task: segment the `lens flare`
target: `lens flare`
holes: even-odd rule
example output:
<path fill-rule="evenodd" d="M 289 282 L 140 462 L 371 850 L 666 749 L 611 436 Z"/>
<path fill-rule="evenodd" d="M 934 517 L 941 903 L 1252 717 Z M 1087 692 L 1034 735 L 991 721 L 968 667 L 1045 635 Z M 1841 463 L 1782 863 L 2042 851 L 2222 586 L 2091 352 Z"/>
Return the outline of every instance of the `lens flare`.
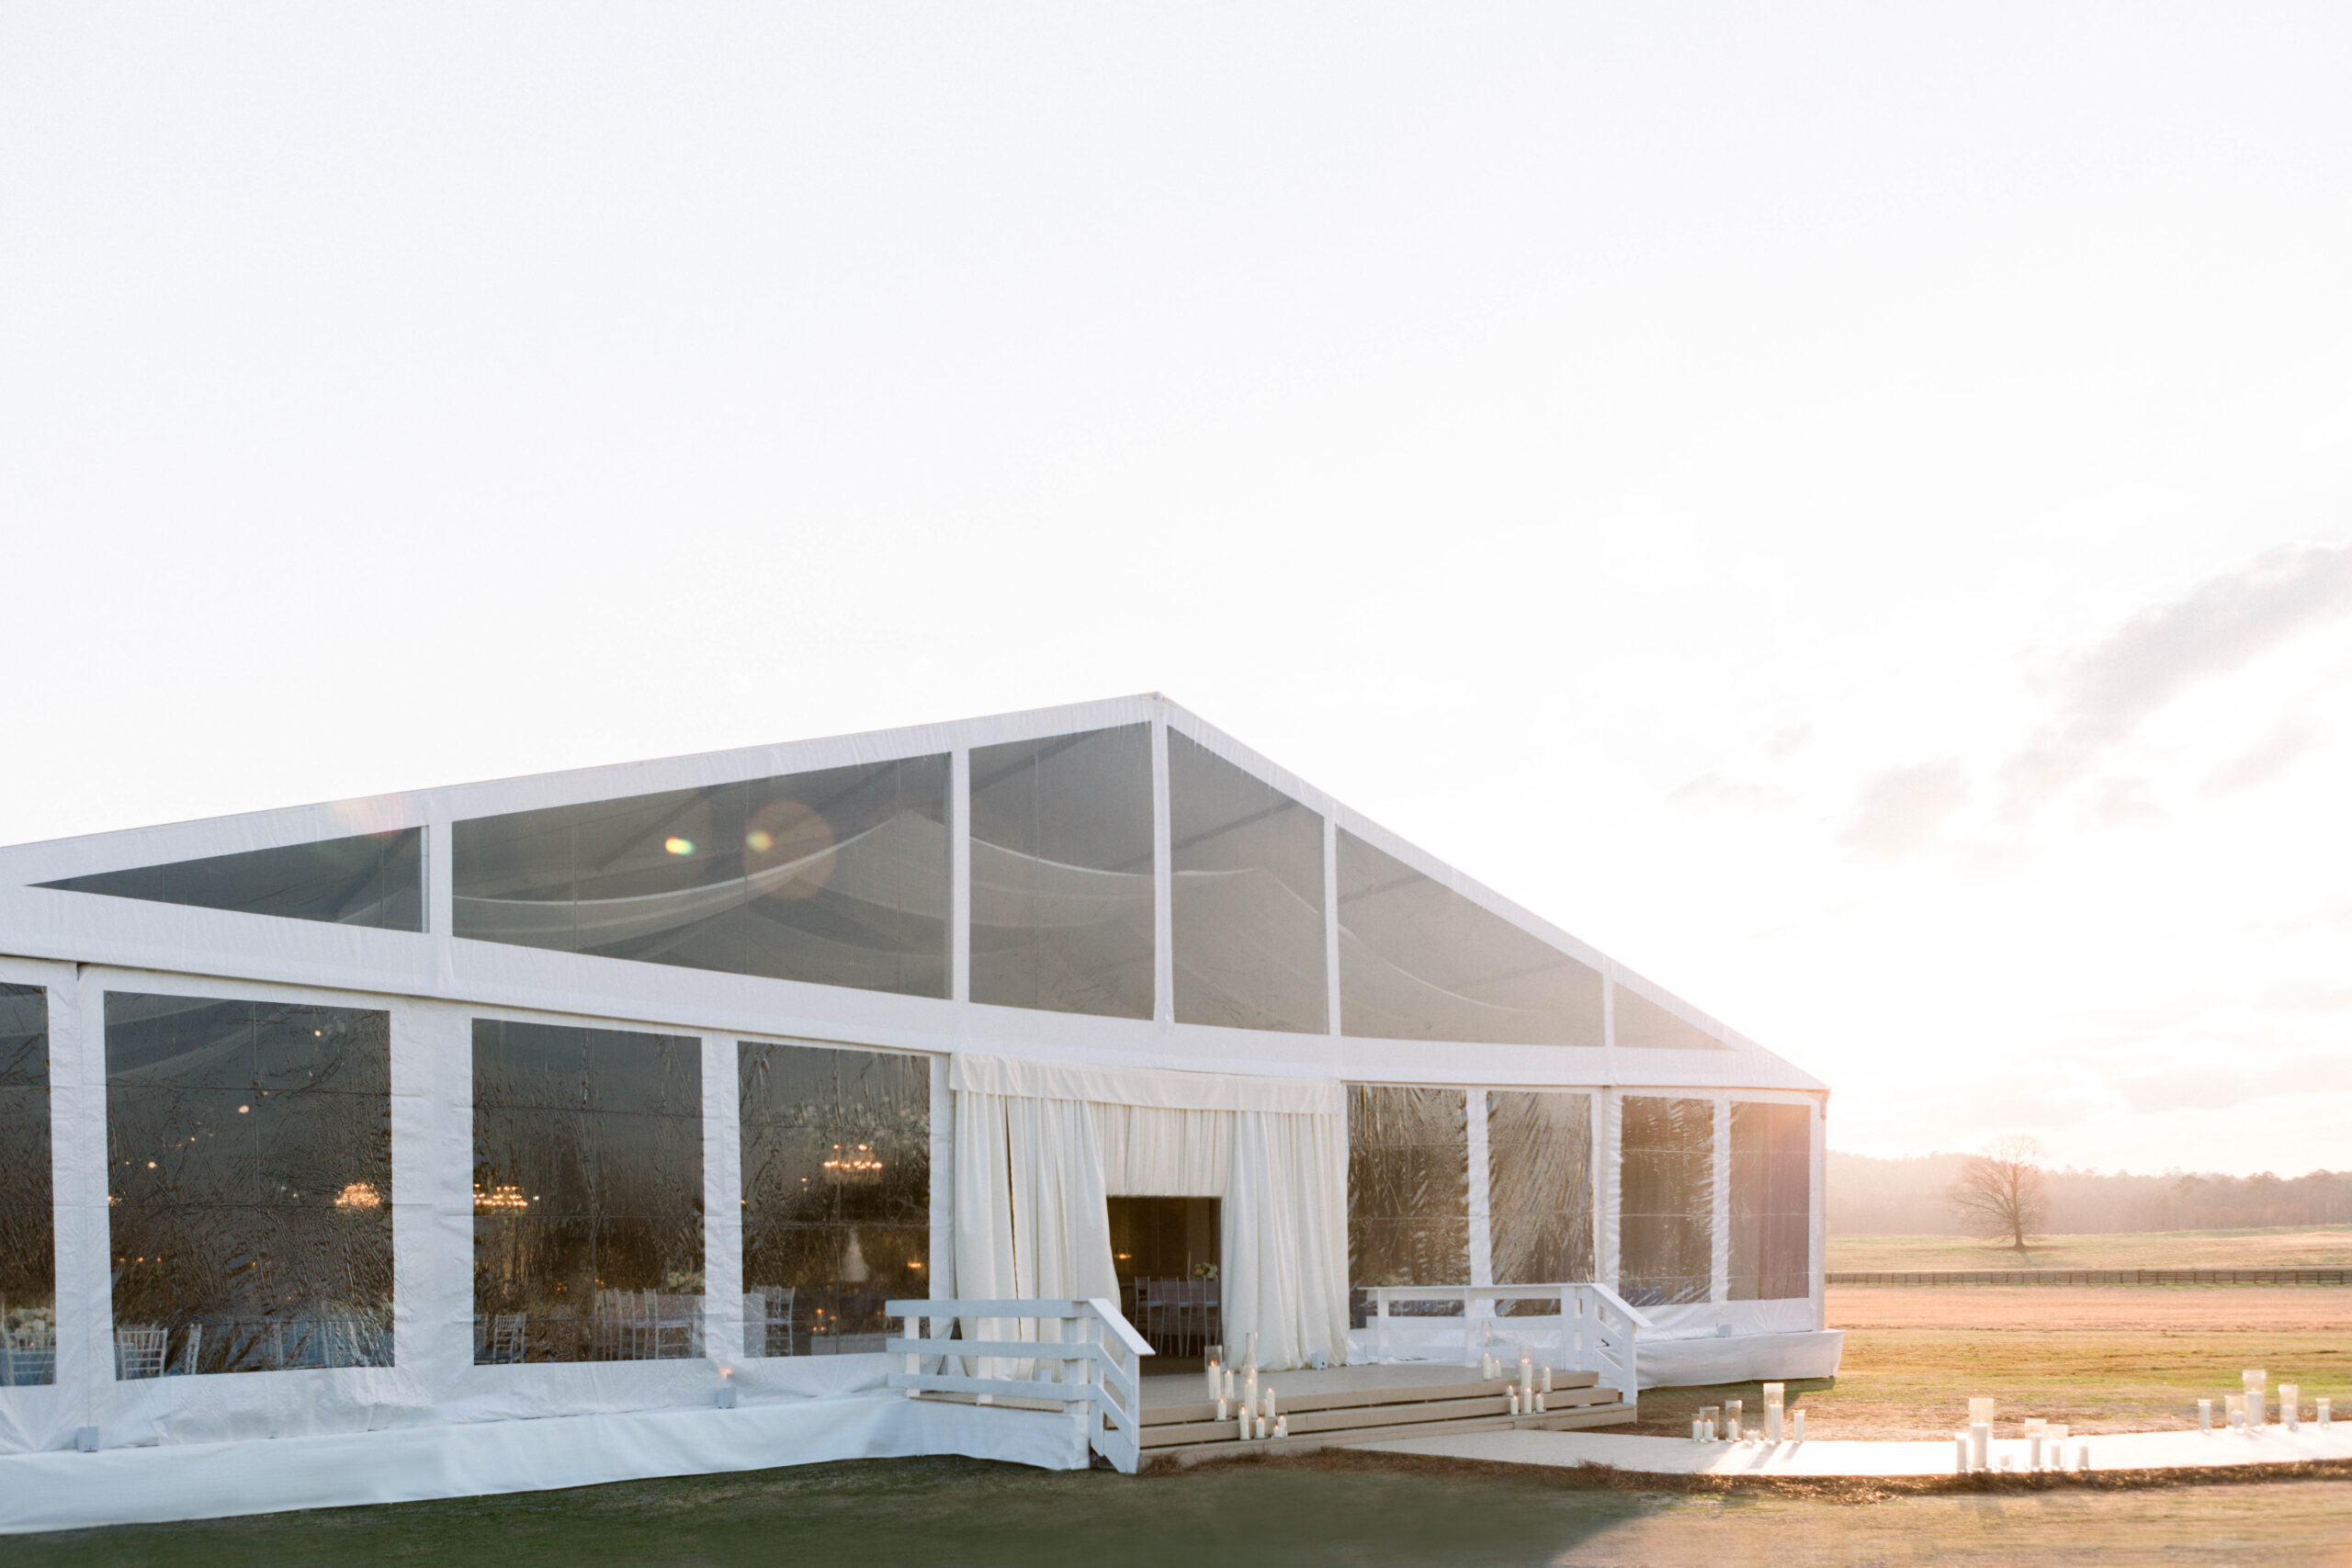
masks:
<path fill-rule="evenodd" d="M 764 830 L 754 829 L 746 835 L 747 846 L 756 852 L 765 853 L 773 848 L 775 840 L 772 835 Z"/>
<path fill-rule="evenodd" d="M 668 853 L 676 856 L 691 855 L 695 851 L 695 846 L 692 840 L 674 836 L 666 840 L 663 847 Z"/>

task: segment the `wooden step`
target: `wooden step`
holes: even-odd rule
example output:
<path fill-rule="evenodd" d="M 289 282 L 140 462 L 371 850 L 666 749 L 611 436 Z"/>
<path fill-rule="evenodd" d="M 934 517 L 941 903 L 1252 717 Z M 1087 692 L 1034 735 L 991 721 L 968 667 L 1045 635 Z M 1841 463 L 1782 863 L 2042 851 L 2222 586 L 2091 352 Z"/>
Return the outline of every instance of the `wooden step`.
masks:
<path fill-rule="evenodd" d="M 1292 1435 L 1510 1416 L 1507 1395 L 1483 1394 L 1470 1397 L 1306 1411 L 1288 1409 L 1278 1397 L 1277 1410 L 1287 1418 Z M 1234 1435 L 1237 1420 L 1216 1421 L 1212 1411 L 1209 1419 L 1178 1424 L 1159 1423 L 1143 1426 L 1140 1435 L 1143 1447 L 1153 1448 L 1226 1440 L 1241 1441 Z M 1546 1414 L 1566 1414 L 1617 1402 L 1616 1392 L 1577 1390 L 1548 1396 Z"/>
<path fill-rule="evenodd" d="M 1516 1379 L 1450 1381 L 1414 1385 L 1359 1388 L 1294 1395 L 1283 1389 L 1279 1376 L 1261 1376 L 1261 1386 L 1275 1388 L 1282 1411 L 1312 1411 L 1430 1402 L 1469 1396 L 1504 1396 L 1516 1383 Z M 1144 1426 L 1200 1422 L 1215 1418 L 1215 1404 L 1211 1401 L 1148 1405 L 1139 1418 Z M 1592 1393 L 1614 1393 L 1598 1387 L 1598 1374 L 1590 1372 L 1555 1372 L 1552 1393 L 1546 1398 L 1589 1397 Z"/>
<path fill-rule="evenodd" d="M 1474 1419 L 1357 1428 L 1300 1435 L 1296 1430 L 1287 1438 L 1244 1441 L 1233 1439 L 1144 1449 L 1138 1468 L 1181 1467 L 1215 1460 L 1261 1454 L 1278 1455 L 1393 1439 L 1498 1430 L 1568 1430 L 1628 1423 L 1636 1419 L 1636 1407 L 1630 1404 L 1614 1403 L 1530 1416 Z"/>

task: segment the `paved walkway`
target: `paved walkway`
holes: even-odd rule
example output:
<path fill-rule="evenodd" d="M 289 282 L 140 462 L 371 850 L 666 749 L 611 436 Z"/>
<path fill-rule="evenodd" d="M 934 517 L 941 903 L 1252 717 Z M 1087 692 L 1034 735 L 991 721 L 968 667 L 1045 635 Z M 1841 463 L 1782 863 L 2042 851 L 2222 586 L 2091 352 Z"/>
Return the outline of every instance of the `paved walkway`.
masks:
<path fill-rule="evenodd" d="M 1954 1474 L 1957 1461 L 1953 1441 L 1864 1441 L 1822 1440 L 1750 1445 L 1585 1431 L 1514 1430 L 1384 1440 L 1351 1446 L 1362 1450 L 1545 1467 L 1570 1467 L 1592 1462 L 1626 1472 L 1680 1474 L 1821 1476 L 1921 1476 Z M 2161 1432 L 2071 1437 L 2066 1441 L 2065 1465 L 2073 1469 L 2078 1449 L 2087 1443 L 2094 1471 L 2144 1471 L 2352 1460 L 2352 1422 L 2338 1422 L 2324 1429 L 2307 1423 L 2294 1432 L 2274 1425 L 2248 1433 Z M 2027 1439 L 2004 1436 L 1992 1445 L 1995 1470 L 2005 1454 L 2020 1470 L 2029 1458 Z"/>

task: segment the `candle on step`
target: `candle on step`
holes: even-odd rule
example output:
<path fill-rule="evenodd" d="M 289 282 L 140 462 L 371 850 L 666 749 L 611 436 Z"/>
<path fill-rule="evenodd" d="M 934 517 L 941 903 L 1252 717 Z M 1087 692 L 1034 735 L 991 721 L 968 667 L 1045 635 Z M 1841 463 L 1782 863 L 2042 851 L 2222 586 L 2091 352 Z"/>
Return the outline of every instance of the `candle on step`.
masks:
<path fill-rule="evenodd" d="M 1519 1392 L 1513 1387 L 1507 1392 L 1508 1415 L 1515 1416 L 1521 1413 Z"/>
<path fill-rule="evenodd" d="M 1269 1424 L 1262 1416 L 1256 1420 L 1256 1435 L 1259 1440 L 1265 1440 L 1269 1435 Z"/>
<path fill-rule="evenodd" d="M 1971 1467 L 1971 1445 L 1970 1435 L 1965 1432 L 1954 1433 L 1955 1451 L 1955 1473 L 1967 1473 Z"/>
<path fill-rule="evenodd" d="M 1210 1400 L 1215 1400 L 1222 1395 L 1222 1380 L 1219 1366 L 1214 1361 L 1209 1361 L 1205 1369 Z"/>
<path fill-rule="evenodd" d="M 1262 1397 L 1262 1413 L 1268 1419 L 1274 1419 L 1278 1417 L 1276 1392 L 1272 1385 L 1265 1387 Z"/>
<path fill-rule="evenodd" d="M 2300 1384 L 2282 1382 L 2278 1388 L 2278 1404 L 2280 1422 L 2289 1430 L 2300 1430 Z"/>
<path fill-rule="evenodd" d="M 2047 1429 L 2048 1450 L 2047 1467 L 2053 1471 L 2064 1471 L 2064 1450 L 2069 1429 L 2065 1424 L 2051 1424 Z"/>
<path fill-rule="evenodd" d="M 2330 1397 L 2323 1396 L 2315 1400 L 2315 1423 L 2324 1429 L 2332 1426 L 2332 1401 Z"/>
<path fill-rule="evenodd" d="M 2047 1422 L 2042 1418 L 2028 1418 L 2024 1424 L 2024 1429 L 2028 1443 L 2028 1461 L 2026 1468 L 2031 1472 L 2042 1469 L 2042 1450 Z"/>
<path fill-rule="evenodd" d="M 1691 1438 L 1694 1443 L 1704 1441 L 1705 1423 L 1702 1419 L 1694 1417 L 1691 1423 Z"/>
<path fill-rule="evenodd" d="M 1287 1418 L 1285 1415 L 1276 1419 L 1273 1435 L 1278 1438 L 1286 1438 L 1288 1435 L 1287 1428 Z"/>
<path fill-rule="evenodd" d="M 1229 1401 L 1220 1396 L 1216 1403 L 1216 1419 L 1220 1422 L 1230 1420 Z"/>
<path fill-rule="evenodd" d="M 1776 1444 L 1782 1440 L 1782 1428 L 1783 1408 L 1777 1398 L 1768 1399 L 1764 1413 L 1764 1440 Z"/>
<path fill-rule="evenodd" d="M 1238 1425 L 1238 1438 L 1246 1442 L 1251 1438 L 1253 1432 L 1253 1422 L 1252 1414 L 1245 1405 L 1238 1409 L 1236 1414 Z"/>
<path fill-rule="evenodd" d="M 1724 1433 L 1727 1438 L 1736 1439 L 1743 1432 L 1743 1400 L 1729 1400 L 1724 1404 Z"/>
<path fill-rule="evenodd" d="M 1534 1412 L 1539 1415 L 1547 1413 L 1546 1408 L 1546 1393 L 1540 1389 L 1534 1393 Z"/>
<path fill-rule="evenodd" d="M 1790 1434 L 1792 1440 L 1802 1442 L 1804 1438 L 1805 1431 L 1805 1415 L 1804 1407 L 1798 1407 L 1792 1414 L 1792 1429 Z"/>
<path fill-rule="evenodd" d="M 1982 1470 L 1989 1468 L 1991 1454 L 1990 1447 L 1991 1434 L 1989 1423 L 1973 1422 L 1969 1428 L 1972 1470 Z"/>
<path fill-rule="evenodd" d="M 2225 1395 L 2224 1401 L 2229 1428 L 2233 1431 L 2244 1430 L 2246 1419 L 2246 1398 L 2243 1393 Z"/>
<path fill-rule="evenodd" d="M 2211 1419 L 2212 1403 L 2210 1398 L 2199 1398 L 2198 1403 L 2198 1426 L 2200 1433 L 2210 1433 L 2211 1429 Z"/>
<path fill-rule="evenodd" d="M 2265 1389 L 2267 1382 L 2267 1371 L 2261 1369 L 2246 1369 L 2242 1373 L 2246 1415 L 2245 1425 L 2249 1429 L 2257 1428 L 2264 1425 Z"/>
<path fill-rule="evenodd" d="M 1554 1392 L 1553 1378 L 1553 1368 L 1548 1363 L 1542 1368 L 1540 1392 L 1547 1394 Z"/>
<path fill-rule="evenodd" d="M 2087 1472 L 2092 1469 L 2090 1452 L 2087 1443 L 2077 1444 L 2075 1452 L 2076 1458 L 2075 1469 L 2079 1472 Z"/>
<path fill-rule="evenodd" d="M 1237 1374 L 1232 1369 L 1228 1368 L 1224 1371 L 1223 1381 L 1223 1395 L 1227 1401 L 1237 1397 Z"/>

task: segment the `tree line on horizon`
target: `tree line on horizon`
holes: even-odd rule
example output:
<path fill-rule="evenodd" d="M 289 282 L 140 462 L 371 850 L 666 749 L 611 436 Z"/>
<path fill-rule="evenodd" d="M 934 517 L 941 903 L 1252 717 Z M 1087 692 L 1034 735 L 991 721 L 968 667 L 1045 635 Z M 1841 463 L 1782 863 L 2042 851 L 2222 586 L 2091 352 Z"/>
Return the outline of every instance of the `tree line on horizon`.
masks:
<path fill-rule="evenodd" d="M 2040 1216 L 2034 1234 L 2067 1235 L 2352 1224 L 2352 1171 L 2316 1170 L 2292 1178 L 2264 1172 L 2245 1176 L 2172 1170 L 2154 1176 L 2044 1166 L 2041 1167 Z M 1952 1197 L 1976 1156 L 1958 1152 L 1883 1159 L 1832 1150 L 1827 1153 L 1826 1216 L 1830 1235 L 1978 1235 L 1985 1228 L 1965 1217 Z"/>

